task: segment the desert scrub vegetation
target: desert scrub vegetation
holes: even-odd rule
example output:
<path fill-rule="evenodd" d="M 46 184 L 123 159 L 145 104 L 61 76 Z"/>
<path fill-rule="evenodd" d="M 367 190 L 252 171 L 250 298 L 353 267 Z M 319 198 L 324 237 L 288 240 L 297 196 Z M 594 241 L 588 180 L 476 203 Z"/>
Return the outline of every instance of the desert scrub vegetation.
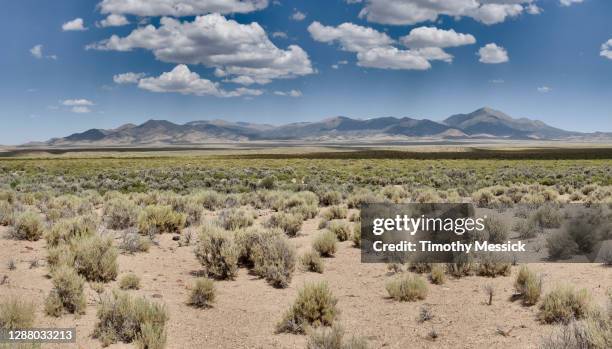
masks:
<path fill-rule="evenodd" d="M 407 301 L 414 302 L 412 301 L 422 300 L 426 298 L 428 291 L 426 282 L 420 276 L 414 276 L 402 275 L 386 283 L 386 289 L 390 297 L 397 301 L 403 302 Z"/>
<path fill-rule="evenodd" d="M 542 277 L 537 275 L 526 266 L 521 266 L 519 270 L 514 283 L 514 287 L 517 294 L 522 300 L 523 304 L 528 306 L 533 305 L 537 303 L 540 297 L 542 289 Z"/>
<path fill-rule="evenodd" d="M 328 221 L 334 220 L 337 219 L 344 219 L 347 217 L 348 211 L 347 207 L 338 205 L 334 205 L 336 206 L 331 206 L 322 212 L 322 216 L 323 220 Z"/>
<path fill-rule="evenodd" d="M 581 289 L 577 291 L 571 286 L 567 285 L 560 285 L 544 296 L 538 316 L 541 321 L 545 323 L 561 323 L 566 324 L 575 319 L 581 319 L 587 317 L 593 310 L 591 298 L 586 289 Z"/>
<path fill-rule="evenodd" d="M 42 220 L 39 214 L 33 211 L 26 211 L 16 215 L 14 219 L 13 226 L 9 230 L 9 236 L 15 239 L 22 240 L 36 241 L 40 239 L 43 235 L 44 229 L 44 225 Z"/>
<path fill-rule="evenodd" d="M 320 327 L 308 330 L 308 338 L 306 348 L 309 349 L 365 349 L 369 348 L 367 342 L 364 338 L 352 336 L 348 339 L 344 339 L 345 332 L 342 326 L 336 324 L 331 327 Z"/>
<path fill-rule="evenodd" d="M 118 251 L 114 246 L 110 237 L 91 236 L 73 240 L 70 247 L 74 256 L 74 261 L 73 265 L 78 273 L 83 276 L 89 281 L 97 281 L 106 282 L 116 279 L 118 267 L 117 259 Z"/>
<path fill-rule="evenodd" d="M 218 221 L 220 226 L 227 230 L 236 230 L 249 227 L 253 224 L 256 216 L 255 212 L 249 209 L 235 208 L 231 208 L 229 209 L 225 209 L 220 212 L 218 217 Z"/>
<path fill-rule="evenodd" d="M 484 224 L 487 235 L 487 242 L 495 244 L 507 242 L 509 233 L 508 228 L 504 222 L 500 218 L 496 216 L 490 216 L 484 219 Z"/>
<path fill-rule="evenodd" d="M 292 275 L 295 269 L 296 259 L 296 254 L 295 249 L 283 235 L 268 235 L 264 238 L 259 239 L 257 243 L 251 247 L 251 260 L 253 264 L 253 272 L 257 275 L 263 278 L 275 287 L 284 288 L 288 286 L 291 281 Z"/>
<path fill-rule="evenodd" d="M 128 273 L 120 278 L 119 283 L 119 288 L 123 290 L 139 289 L 140 287 L 140 279 L 136 274 L 132 273 Z"/>
<path fill-rule="evenodd" d="M 322 206 L 328 206 L 339 205 L 342 201 L 342 193 L 341 193 L 337 191 L 329 190 L 331 191 L 325 191 L 319 195 L 319 201 Z"/>
<path fill-rule="evenodd" d="M 210 308 L 215 301 L 216 291 L 214 283 L 212 280 L 204 278 L 197 278 L 191 287 L 190 296 L 189 294 L 188 304 L 197 308 Z"/>
<path fill-rule="evenodd" d="M 133 227 L 137 224 L 139 213 L 139 207 L 134 203 L 128 199 L 124 198 L 114 198 L 105 203 L 103 212 L 106 222 L 106 226 L 111 229 L 125 229 Z"/>
<path fill-rule="evenodd" d="M 319 233 L 315 238 L 312 244 L 313 249 L 318 252 L 321 256 L 326 257 L 332 257 L 336 253 L 337 247 L 337 239 L 336 234 L 328 230 Z"/>
<path fill-rule="evenodd" d="M 300 262 L 304 270 L 319 273 L 323 273 L 324 269 L 324 263 L 321 258 L 319 253 L 313 250 L 304 253 L 300 258 Z"/>
<path fill-rule="evenodd" d="M 84 287 L 85 279 L 81 276 L 71 267 L 63 264 L 52 272 L 52 279 L 53 287 L 45 301 L 45 311 L 48 315 L 58 317 L 64 313 L 81 314 L 85 312 L 86 303 L 83 291 Z"/>
<path fill-rule="evenodd" d="M 354 247 L 360 248 L 361 246 L 361 224 L 360 222 L 356 222 L 353 226 L 353 230 L 352 239 Z"/>
<path fill-rule="evenodd" d="M 511 271 L 511 264 L 502 259 L 497 257 L 493 254 L 483 254 L 480 258 L 477 269 L 477 274 L 481 276 L 491 277 L 502 276 L 508 276 Z"/>
<path fill-rule="evenodd" d="M 149 205 L 141 211 L 138 217 L 138 228 L 140 233 L 146 235 L 152 235 L 164 233 L 179 233 L 181 229 L 185 226 L 186 218 L 184 214 L 174 211 L 170 205 Z"/>
<path fill-rule="evenodd" d="M 74 239 L 82 238 L 90 236 L 96 233 L 97 229 L 97 218 L 92 215 L 85 216 L 79 216 L 72 218 L 67 218 L 61 219 L 54 223 L 50 229 L 46 232 L 44 236 L 48 246 L 53 247 L 63 244 L 68 244 Z"/>
<path fill-rule="evenodd" d="M 300 230 L 302 226 L 303 220 L 303 216 L 297 214 L 293 214 L 281 212 L 272 215 L 268 221 L 267 220 L 266 226 L 273 228 L 279 228 L 285 232 L 289 236 L 293 237 L 297 235 Z"/>
<path fill-rule="evenodd" d="M 0 226 L 7 226 L 13 224 L 14 218 L 14 212 L 15 210 L 12 204 L 7 201 L 0 201 Z"/>
<path fill-rule="evenodd" d="M 235 242 L 234 234 L 223 229 L 213 224 L 205 224 L 200 228 L 199 241 L 194 250 L 197 258 L 204 268 L 206 273 L 213 277 L 223 279 L 232 279 L 236 276 L 238 268 L 238 260 L 240 252 L 239 248 Z"/>
<path fill-rule="evenodd" d="M 136 230 L 127 230 L 121 233 L 121 240 L 119 244 L 119 248 L 127 253 L 146 252 L 150 249 L 152 242 L 151 238 L 148 236 L 143 236 L 139 234 Z"/>
<path fill-rule="evenodd" d="M 0 330 L 10 330 L 31 328 L 34 322 L 35 316 L 35 308 L 34 304 L 22 300 L 16 297 L 4 297 L 0 302 Z"/>
<path fill-rule="evenodd" d="M 124 292 L 116 290 L 103 298 L 98 307 L 97 314 L 98 321 L 94 330 L 93 336 L 101 341 L 106 346 L 119 341 L 127 343 L 136 342 L 138 348 L 157 349 L 164 348 L 166 343 L 166 323 L 168 319 L 168 315 L 165 306 L 150 301 L 142 297 L 134 297 Z"/>
<path fill-rule="evenodd" d="M 351 237 L 351 228 L 350 224 L 342 220 L 333 220 L 329 222 L 328 230 L 335 234 L 338 241 L 345 241 L 350 239 Z"/>
<path fill-rule="evenodd" d="M 440 264 L 434 264 L 431 268 L 430 275 L 430 279 L 433 284 L 435 284 L 440 285 L 445 283 L 446 281 L 446 269 L 444 265 Z"/>
<path fill-rule="evenodd" d="M 323 282 L 305 284 L 298 292 L 298 294 L 293 304 L 283 317 L 276 327 L 277 332 L 299 333 L 305 333 L 308 327 L 332 326 L 337 317 L 339 312 L 336 306 L 337 300 L 329 289 L 327 283 Z"/>

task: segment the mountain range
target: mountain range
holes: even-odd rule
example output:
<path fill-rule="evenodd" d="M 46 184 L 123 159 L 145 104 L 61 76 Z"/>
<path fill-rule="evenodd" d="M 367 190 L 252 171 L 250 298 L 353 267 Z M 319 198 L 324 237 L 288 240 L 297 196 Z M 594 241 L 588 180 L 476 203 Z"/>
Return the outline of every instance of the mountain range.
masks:
<path fill-rule="evenodd" d="M 183 124 L 177 124 L 164 120 L 151 120 L 139 125 L 127 124 L 115 129 L 92 129 L 60 138 L 54 138 L 46 142 L 36 144 L 55 146 L 84 146 L 157 145 L 191 145 L 213 143 L 225 143 L 255 141 L 353 141 L 365 142 L 372 141 L 430 139 L 488 139 L 531 140 L 612 139 L 612 133 L 584 133 L 568 131 L 550 126 L 540 121 L 524 118 L 513 118 L 500 111 L 485 107 L 470 113 L 453 115 L 440 122 L 424 119 L 385 117 L 366 119 L 356 119 L 340 116 L 316 122 L 297 122 L 278 126 L 241 122 L 229 122 L 220 120 L 204 121 L 194 121 Z"/>

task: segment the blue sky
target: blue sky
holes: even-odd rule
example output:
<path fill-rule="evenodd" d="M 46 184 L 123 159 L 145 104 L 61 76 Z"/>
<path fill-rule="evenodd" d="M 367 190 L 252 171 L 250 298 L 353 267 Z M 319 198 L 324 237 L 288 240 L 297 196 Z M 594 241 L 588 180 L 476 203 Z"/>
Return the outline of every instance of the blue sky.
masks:
<path fill-rule="evenodd" d="M 0 144 L 13 144 L 46 139 L 92 128 L 112 128 L 128 122 L 140 123 L 153 118 L 181 123 L 193 120 L 216 119 L 277 124 L 299 121 L 313 121 L 338 115 L 361 118 L 388 116 L 441 119 L 456 113 L 469 112 L 483 106 L 491 106 L 513 116 L 535 118 L 561 128 L 580 131 L 612 131 L 612 40 L 612 3 L 608 0 L 459 0 L 443 4 L 432 0 L 330 0 L 326 1 L 208 0 L 68 0 L 56 1 L 22 0 L 2 2 L 0 38 L 4 46 L 0 54 Z"/>

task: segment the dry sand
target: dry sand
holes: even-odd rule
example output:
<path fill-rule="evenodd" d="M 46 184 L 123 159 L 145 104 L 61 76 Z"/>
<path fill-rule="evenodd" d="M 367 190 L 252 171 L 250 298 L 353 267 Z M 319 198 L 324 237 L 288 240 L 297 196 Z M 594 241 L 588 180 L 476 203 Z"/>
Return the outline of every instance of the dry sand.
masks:
<path fill-rule="evenodd" d="M 513 267 L 512 276 L 489 278 L 475 276 L 448 280 L 443 286 L 429 285 L 429 295 L 424 301 L 399 303 L 387 298 L 385 282 L 395 276 L 389 274 L 384 264 L 360 264 L 360 251 L 349 242 L 340 243 L 336 258 L 325 258 L 325 273 L 319 274 L 297 270 L 289 287 L 285 289 L 276 289 L 242 268 L 234 281 L 216 281 L 217 299 L 212 309 L 196 309 L 186 305 L 190 284 L 201 269 L 191 246 L 179 247 L 168 233 L 159 238 L 159 246 L 152 246 L 149 252 L 119 256 L 119 276 L 132 271 L 141 277 L 141 289 L 131 292 L 166 304 L 169 314 L 167 348 L 304 348 L 307 336 L 274 333 L 275 324 L 292 303 L 300 287 L 306 282 L 325 279 L 339 301 L 340 321 L 348 335 L 365 336 L 373 348 L 535 348 L 555 326 L 541 324 L 536 320 L 537 307 L 525 307 L 510 300 L 517 267 Z M 0 283 L 0 299 L 12 295 L 35 302 L 37 309 L 35 327 L 77 327 L 77 344 L 45 347 L 78 348 L 99 348 L 102 344 L 91 336 L 96 320 L 97 294 L 86 286 L 88 303 L 86 314 L 79 317 L 65 315 L 59 319 L 46 316 L 43 311 L 44 299 L 52 287 L 44 262 L 46 250 L 44 241 L 32 242 L 10 240 L 4 236 L 7 228 L 0 226 Z M 606 290 L 612 287 L 612 269 L 596 264 L 533 264 L 531 268 L 544 274 L 544 293 L 560 282 L 588 288 L 596 303 L 603 306 L 606 300 Z M 301 253 L 309 249 L 311 240 L 317 233 L 318 219 L 306 221 L 299 237 L 291 239 Z M 428 304 L 435 318 L 422 324 L 416 320 L 423 304 Z M 487 305 L 483 287 L 489 283 L 496 289 L 492 306 Z M 11 258 L 17 262 L 17 269 L 10 271 L 6 265 Z M 440 336 L 434 341 L 428 339 L 428 334 L 433 328 Z M 41 267 L 30 268 L 31 260 L 41 260 Z M 496 332 L 498 328 L 511 332 L 509 336 L 503 336 Z M 108 348 L 133 347 L 128 344 L 118 343 Z M 116 281 L 107 284 L 107 290 L 117 287 Z"/>

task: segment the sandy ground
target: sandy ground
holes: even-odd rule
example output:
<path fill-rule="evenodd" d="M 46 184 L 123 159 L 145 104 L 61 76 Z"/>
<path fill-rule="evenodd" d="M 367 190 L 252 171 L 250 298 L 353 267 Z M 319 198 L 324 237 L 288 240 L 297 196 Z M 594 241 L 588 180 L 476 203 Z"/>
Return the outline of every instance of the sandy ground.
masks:
<path fill-rule="evenodd" d="M 201 310 L 186 305 L 190 284 L 201 269 L 191 246 L 181 247 L 167 234 L 160 237 L 158 246 L 153 246 L 149 252 L 119 257 L 120 275 L 132 271 L 141 276 L 141 289 L 131 292 L 166 304 L 169 314 L 167 348 L 304 348 L 307 336 L 274 333 L 275 325 L 292 303 L 300 286 L 309 281 L 326 280 L 339 301 L 340 321 L 347 334 L 366 337 L 373 348 L 535 348 L 555 326 L 540 324 L 536 319 L 537 307 L 525 307 L 510 300 L 517 267 L 513 267 L 512 276 L 493 278 L 475 276 L 448 280 L 443 286 L 429 285 L 429 295 L 424 301 L 400 303 L 387 298 L 385 282 L 395 276 L 388 274 L 385 264 L 360 264 L 360 251 L 349 242 L 340 243 L 336 258 L 325 258 L 325 273 L 319 274 L 297 270 L 289 287 L 285 289 L 276 289 L 241 268 L 235 281 L 217 281 L 217 300 L 213 308 Z M 97 295 L 86 286 L 88 303 L 86 314 L 79 317 L 65 315 L 59 319 L 45 316 L 42 303 L 52 286 L 43 262 L 46 256 L 45 241 L 31 242 L 8 240 L 4 234 L 7 228 L 0 228 L 0 299 L 13 295 L 34 302 L 37 306 L 36 327 L 77 327 L 77 345 L 62 345 L 61 348 L 99 348 L 102 344 L 91 336 L 96 320 Z M 531 268 L 544 274 L 544 293 L 559 283 L 569 283 L 588 289 L 596 303 L 603 306 L 606 300 L 606 290 L 612 287 L 612 269 L 596 264 L 533 264 Z M 305 221 L 301 236 L 291 239 L 300 253 L 310 248 L 310 243 L 317 231 L 318 220 Z M 428 305 L 435 316 L 433 320 L 423 323 L 417 321 L 419 310 L 424 304 Z M 493 305 L 487 305 L 484 284 L 491 284 L 495 290 Z M 11 258 L 17 262 L 17 270 L 8 270 L 7 264 Z M 433 328 L 440 336 L 434 341 L 428 339 L 428 334 Z M 511 331 L 507 338 L 497 333 L 498 328 Z M 30 268 L 31 260 L 41 260 L 41 267 Z M 133 347 L 119 342 L 109 348 Z M 116 286 L 116 281 L 106 285 L 108 291 Z"/>

